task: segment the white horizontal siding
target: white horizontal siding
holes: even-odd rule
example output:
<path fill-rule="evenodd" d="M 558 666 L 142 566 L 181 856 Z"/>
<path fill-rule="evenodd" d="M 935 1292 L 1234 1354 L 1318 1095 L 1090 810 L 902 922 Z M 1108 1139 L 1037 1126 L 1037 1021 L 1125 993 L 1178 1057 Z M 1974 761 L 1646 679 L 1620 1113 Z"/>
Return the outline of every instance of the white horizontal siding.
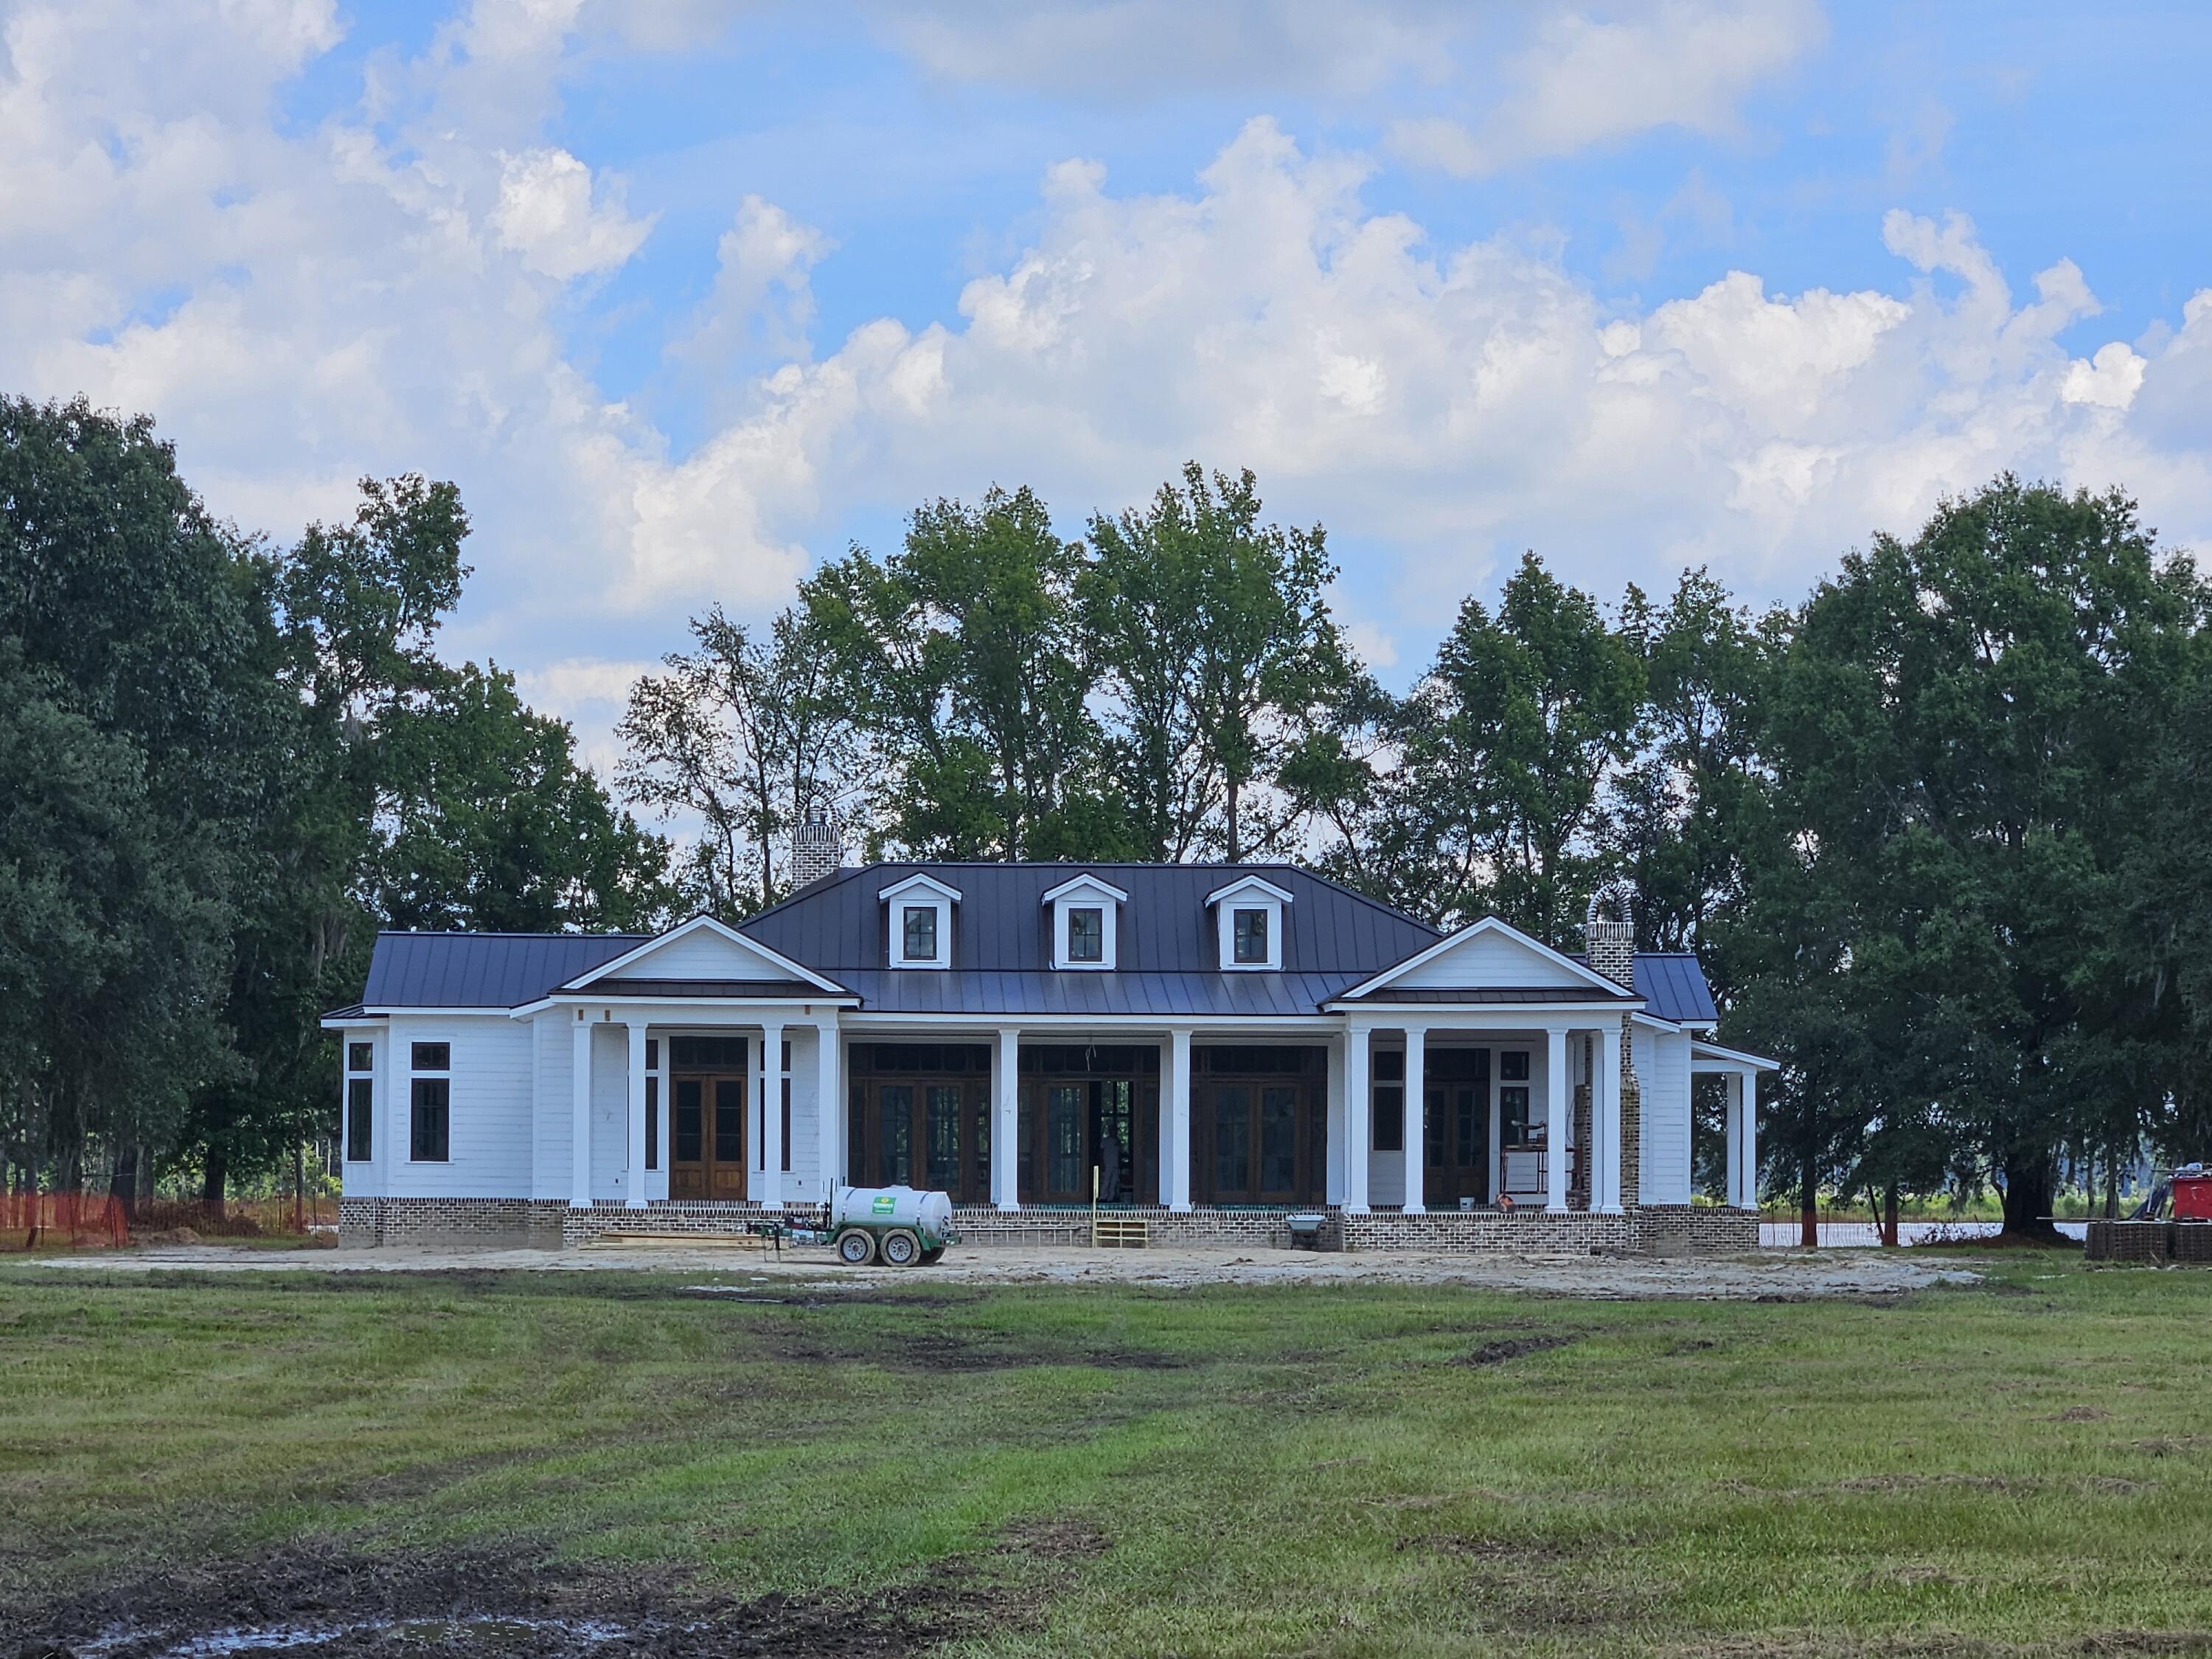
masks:
<path fill-rule="evenodd" d="M 536 1085 L 533 1131 L 534 1164 L 531 1196 L 566 1201 L 571 1195 L 573 1011 L 557 1010 L 538 1015 L 531 1023 Z"/>
<path fill-rule="evenodd" d="M 1395 987 L 1462 988 L 1491 987 L 1581 986 L 1588 983 L 1565 964 L 1495 931 L 1462 939 L 1435 957 L 1391 982 Z"/>
<path fill-rule="evenodd" d="M 1645 1204 L 1685 1205 L 1691 1201 L 1690 1036 L 1686 1033 L 1662 1031 L 1640 1025 L 1633 1029 L 1632 1052 L 1642 1098 L 1639 1199 Z"/>
<path fill-rule="evenodd" d="M 532 1043 L 529 1030 L 501 1013 L 430 1017 L 395 1016 L 391 1019 L 396 1109 L 385 1121 L 396 1123 L 400 1137 L 392 1143 L 388 1196 L 522 1198 L 530 1194 L 533 1159 Z M 411 1044 L 440 1041 L 451 1045 L 449 1158 L 444 1162 L 416 1162 L 411 1158 Z"/>

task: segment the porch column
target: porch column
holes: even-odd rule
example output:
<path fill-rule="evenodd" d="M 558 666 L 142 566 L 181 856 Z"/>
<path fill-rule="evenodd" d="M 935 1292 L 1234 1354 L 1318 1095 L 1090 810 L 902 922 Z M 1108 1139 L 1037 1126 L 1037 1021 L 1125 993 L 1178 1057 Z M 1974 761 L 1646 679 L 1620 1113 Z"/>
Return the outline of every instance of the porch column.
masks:
<path fill-rule="evenodd" d="M 993 1126 L 991 1172 L 992 1202 L 1000 1211 L 1018 1211 L 1019 1137 L 1019 1091 L 1018 1056 L 1020 1033 L 1018 1028 L 1001 1028 L 997 1031 L 993 1061 Z"/>
<path fill-rule="evenodd" d="M 1729 1174 L 1729 1203 L 1741 1208 L 1756 1208 L 1758 1200 L 1758 1168 L 1756 1146 L 1755 1074 L 1741 1069 L 1728 1074 Z"/>
<path fill-rule="evenodd" d="M 628 1024 L 628 1146 L 625 1180 L 625 1207 L 635 1210 L 646 1207 L 646 1158 L 647 1140 L 645 1115 L 646 1080 L 646 1024 L 640 1019 Z"/>
<path fill-rule="evenodd" d="M 1344 1073 L 1345 1038 L 1341 1033 L 1330 1036 L 1326 1048 L 1327 1091 L 1325 1201 L 1331 1206 L 1342 1206 L 1346 1194 L 1345 1150 L 1346 1140 L 1346 1096 Z"/>
<path fill-rule="evenodd" d="M 1403 1212 L 1425 1213 L 1425 1067 L 1426 1028 L 1409 1025 L 1405 1030 L 1405 1071 L 1402 1146 L 1405 1168 Z"/>
<path fill-rule="evenodd" d="M 842 1077 L 842 1048 L 839 1025 L 833 1018 L 815 1021 L 817 1051 L 817 1152 L 824 1203 L 832 1202 L 836 1188 L 847 1181 L 842 1133 L 845 1109 Z"/>
<path fill-rule="evenodd" d="M 1563 1212 L 1566 1207 L 1567 1176 L 1571 1159 L 1571 1087 L 1569 1069 L 1568 1031 L 1563 1026 L 1547 1027 L 1547 1050 L 1546 1207 L 1548 1212 Z"/>
<path fill-rule="evenodd" d="M 1186 1212 L 1191 1210 L 1191 1121 L 1192 1030 L 1179 1027 L 1170 1033 L 1161 1164 L 1164 1189 L 1161 1198 L 1170 1210 Z"/>
<path fill-rule="evenodd" d="M 1730 1206 L 1739 1206 L 1742 1184 L 1742 1156 L 1741 1109 L 1741 1081 L 1738 1073 L 1723 1073 L 1723 1113 L 1725 1150 L 1725 1172 L 1724 1200 Z M 1694 1097 L 1697 1073 L 1692 1073 L 1692 1093 Z"/>
<path fill-rule="evenodd" d="M 388 1028 L 374 1036 L 372 1106 L 372 1162 L 376 1196 L 397 1196 L 407 1158 L 410 1113 L 404 1095 L 400 1035 Z"/>
<path fill-rule="evenodd" d="M 783 1073 L 781 1054 L 784 1025 L 780 1020 L 763 1019 L 762 1044 L 761 1139 L 762 1182 L 759 1200 L 764 1209 L 781 1210 L 783 1203 L 783 1146 L 782 1118 Z"/>
<path fill-rule="evenodd" d="M 1346 1050 L 1345 1079 L 1346 1134 L 1345 1211 L 1350 1213 L 1368 1214 L 1370 1206 L 1369 1157 L 1371 1135 L 1370 1072 L 1370 1029 L 1355 1023 L 1349 1030 Z"/>
<path fill-rule="evenodd" d="M 582 1011 L 579 1009 L 572 1038 L 572 1160 L 570 1201 L 573 1207 L 589 1207 L 591 1201 L 591 1059 L 592 1024 Z"/>
<path fill-rule="evenodd" d="M 1621 1030 L 1617 1026 L 1600 1027 L 1595 1046 L 1597 1060 L 1597 1088 L 1594 1091 L 1591 1210 L 1608 1213 L 1620 1212 L 1620 1146 Z"/>

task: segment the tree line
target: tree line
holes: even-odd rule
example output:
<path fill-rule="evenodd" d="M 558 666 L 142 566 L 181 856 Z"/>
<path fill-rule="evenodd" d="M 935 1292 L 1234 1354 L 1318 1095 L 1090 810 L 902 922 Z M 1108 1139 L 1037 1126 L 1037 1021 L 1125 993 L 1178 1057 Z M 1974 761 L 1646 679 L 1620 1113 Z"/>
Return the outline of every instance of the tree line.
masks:
<path fill-rule="evenodd" d="M 1491 913 L 1568 949 L 1594 887 L 1624 875 L 1638 886 L 1641 947 L 1698 951 L 1725 1012 L 1724 1036 L 1784 1060 L 1761 1115 L 1768 1191 L 1896 1198 L 2000 1186 L 2008 1227 L 2034 1231 L 2063 1183 L 2206 1148 L 2212 1001 L 2212 873 L 2196 823 L 2212 755 L 2212 588 L 2124 497 L 2001 479 L 1942 507 L 1910 540 L 1878 535 L 1796 605 L 1750 609 L 1703 570 L 1603 604 L 1527 555 L 1490 602 L 1471 596 L 1402 695 L 1363 665 L 1334 613 L 1326 532 L 1271 521 L 1252 477 L 1188 466 L 1145 503 L 1065 535 L 1027 489 L 924 504 L 896 547 L 825 562 L 763 627 L 710 608 L 629 699 L 611 797 L 495 665 L 446 667 L 432 647 L 461 589 L 466 518 L 451 485 L 368 482 L 355 520 L 272 549 L 210 520 L 148 425 L 63 406 L 0 404 L 0 670 L 10 712 L 0 747 L 0 988 L 30 1015 L 0 1036 L 0 1131 L 16 1170 L 78 1177 L 88 1148 L 201 1171 L 258 1170 L 331 1113 L 331 1060 L 313 1015 L 356 994 L 375 927 L 643 927 L 699 908 L 738 920 L 789 892 L 791 834 L 811 809 L 834 811 L 854 854 L 948 860 L 1297 860 L 1446 927 Z M 680 850 L 637 824 L 631 809 L 697 829 Z"/>

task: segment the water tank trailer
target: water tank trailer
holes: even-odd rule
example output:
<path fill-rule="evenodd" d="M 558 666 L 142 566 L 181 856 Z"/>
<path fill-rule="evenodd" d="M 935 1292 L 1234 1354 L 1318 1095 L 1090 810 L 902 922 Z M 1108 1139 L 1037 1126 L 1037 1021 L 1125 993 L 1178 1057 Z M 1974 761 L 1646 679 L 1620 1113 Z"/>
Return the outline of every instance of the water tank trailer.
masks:
<path fill-rule="evenodd" d="M 935 1264 L 958 1237 L 952 1225 L 952 1205 L 944 1192 L 918 1190 L 906 1185 L 875 1188 L 837 1188 L 825 1207 L 819 1234 L 830 1242 L 839 1260 L 851 1266 L 864 1266 L 878 1260 L 894 1267 Z"/>

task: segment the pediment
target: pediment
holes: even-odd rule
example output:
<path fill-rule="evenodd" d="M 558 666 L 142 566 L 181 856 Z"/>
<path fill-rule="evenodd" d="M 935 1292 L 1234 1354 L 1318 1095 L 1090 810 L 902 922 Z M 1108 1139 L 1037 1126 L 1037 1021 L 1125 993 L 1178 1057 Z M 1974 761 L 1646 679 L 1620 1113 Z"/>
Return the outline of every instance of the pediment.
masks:
<path fill-rule="evenodd" d="M 830 992 L 844 988 L 713 918 L 702 915 L 681 925 L 571 981 L 568 989 L 582 989 L 602 979 L 750 981 L 786 981 Z"/>
<path fill-rule="evenodd" d="M 1463 991 L 1522 989 L 1559 992 L 1587 991 L 1593 1000 L 1623 997 L 1623 988 L 1493 916 L 1454 933 L 1395 967 L 1345 994 L 1348 1000 L 1386 988 L 1397 994 L 1416 990 Z"/>

